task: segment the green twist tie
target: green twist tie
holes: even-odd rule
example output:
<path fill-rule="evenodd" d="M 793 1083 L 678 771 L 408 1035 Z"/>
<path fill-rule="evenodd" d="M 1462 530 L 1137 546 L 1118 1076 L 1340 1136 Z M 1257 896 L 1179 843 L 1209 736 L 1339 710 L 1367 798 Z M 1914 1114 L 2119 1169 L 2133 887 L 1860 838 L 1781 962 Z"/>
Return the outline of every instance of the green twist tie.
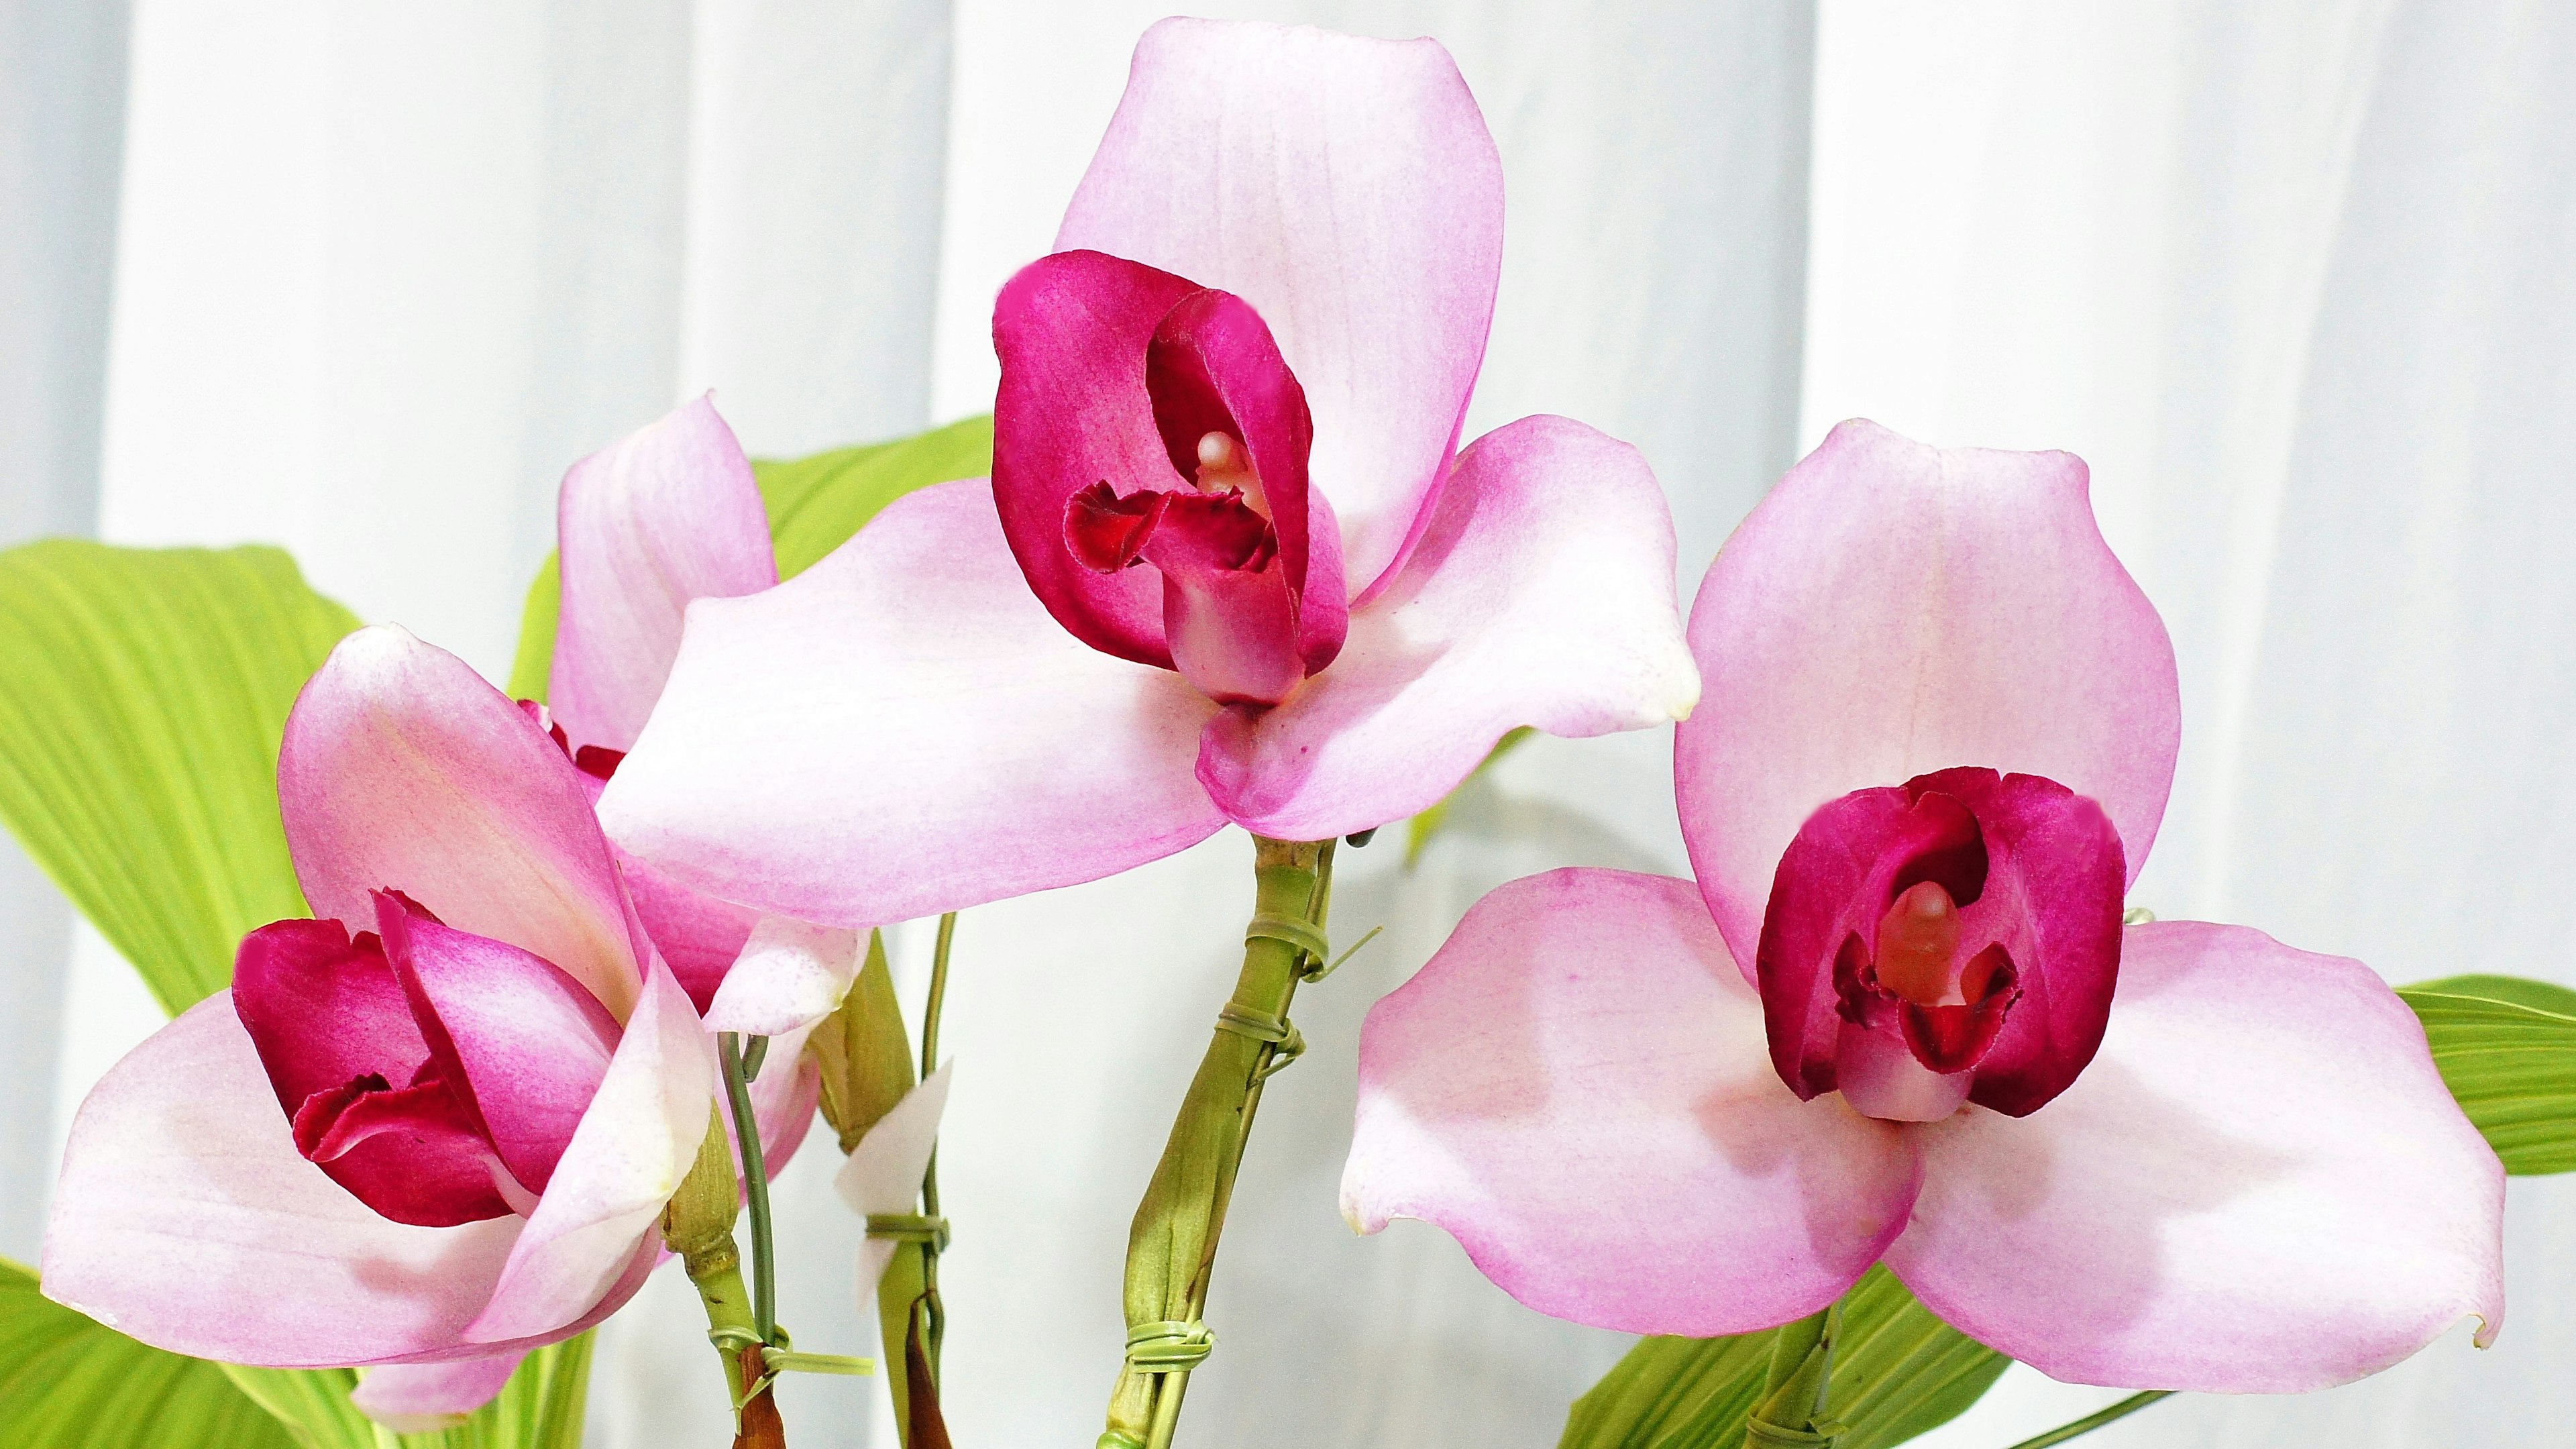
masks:
<path fill-rule="evenodd" d="M 1283 1016 L 1262 1011 L 1230 1001 L 1220 1010 L 1215 1028 L 1273 1046 L 1277 1049 L 1253 1079 L 1257 1084 L 1284 1069 L 1305 1053 L 1306 1044 L 1301 1032 Z"/>
<path fill-rule="evenodd" d="M 1096 1442 L 1095 1449 L 1146 1449 L 1144 1442 L 1122 1431 L 1113 1429 L 1103 1433 Z"/>
<path fill-rule="evenodd" d="M 1191 1370 L 1204 1361 L 1212 1351 L 1214 1335 L 1203 1322 L 1163 1320 L 1143 1323 L 1131 1329 L 1127 1339 L 1126 1360 L 1130 1368 L 1142 1373 L 1155 1374 Z"/>
<path fill-rule="evenodd" d="M 1307 959 L 1300 969 L 1301 975 L 1321 969 L 1331 954 L 1329 941 L 1322 929 L 1302 918 L 1260 912 L 1253 916 L 1246 929 L 1245 939 L 1248 944 L 1257 939 L 1277 940 L 1296 947 Z"/>
<path fill-rule="evenodd" d="M 951 1243 L 951 1231 L 948 1219 L 917 1214 L 868 1214 L 866 1220 L 866 1237 L 928 1244 L 936 1251 L 945 1252 Z"/>
<path fill-rule="evenodd" d="M 866 1376 L 874 1374 L 875 1364 L 872 1359 L 838 1355 L 807 1353 L 778 1349 L 764 1349 L 764 1367 L 773 1372 L 798 1372 Z"/>
<path fill-rule="evenodd" d="M 1846 1424 L 1830 1421 L 1818 1423 L 1809 1428 L 1790 1428 L 1770 1423 L 1757 1417 L 1747 1419 L 1745 1449 L 1833 1449 L 1842 1434 L 1849 1430 Z"/>
<path fill-rule="evenodd" d="M 1284 1016 L 1266 1012 L 1230 1000 L 1219 1012 L 1215 1028 L 1264 1043 L 1284 1043 L 1298 1036 L 1296 1029 Z"/>

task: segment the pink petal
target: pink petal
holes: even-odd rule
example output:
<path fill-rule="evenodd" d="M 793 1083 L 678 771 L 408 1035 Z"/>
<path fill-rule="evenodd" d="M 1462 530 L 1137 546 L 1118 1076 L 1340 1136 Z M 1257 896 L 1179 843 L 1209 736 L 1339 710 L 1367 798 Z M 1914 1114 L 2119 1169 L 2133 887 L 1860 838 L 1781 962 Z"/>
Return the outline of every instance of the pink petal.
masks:
<path fill-rule="evenodd" d="M 1058 252 L 1091 248 L 1240 295 L 1266 319 L 1305 392 L 1315 425 L 1310 477 L 1336 512 L 1353 592 L 1391 569 L 1424 516 L 1455 443 L 1485 346 L 1502 256 L 1502 170 L 1482 115 L 1446 51 L 1430 40 L 1388 42 L 1270 25 L 1171 19 L 1155 25 L 1138 44 L 1128 89 L 1056 237 Z"/>
<path fill-rule="evenodd" d="M 751 594 L 778 582 L 766 511 L 750 463 L 708 396 L 703 396 L 574 465 L 562 483 L 558 519 L 563 590 L 549 688 L 550 710 L 576 745 L 630 749 L 657 699 L 681 642 L 684 606 L 693 599 Z"/>
<path fill-rule="evenodd" d="M 685 888 L 643 859 L 623 850 L 613 850 L 640 921 L 674 975 L 702 1014 L 710 1007 L 725 977 L 743 951 L 761 912 Z"/>
<path fill-rule="evenodd" d="M 1762 1015 L 1689 881 L 1606 870 L 1561 870 L 1511 883 L 1483 898 L 1418 976 L 1372 1008 L 1363 1034 L 1357 1126 L 1342 1189 L 1344 1213 L 1361 1231 L 1377 1231 L 1393 1216 L 1424 1218 L 1452 1232 L 1490 1279 L 1537 1310 L 1621 1331 L 1709 1336 L 1760 1329 L 1819 1309 L 1855 1281 L 1902 1228 L 1920 1169 L 1901 1130 L 1858 1116 L 1833 1096 L 1802 1104 L 1783 1087 L 1765 1057 Z"/>
<path fill-rule="evenodd" d="M 2470 1314 L 2483 1319 L 2482 1344 L 2501 1326 L 2503 1168 L 2442 1085 L 2415 1016 L 2360 962 L 2296 951 L 2246 928 L 2179 922 L 2130 928 L 2109 1032 L 2092 1067 L 2050 1107 L 2018 1121 L 1973 1108 L 1920 1134 L 1927 1173 L 1912 1223 L 1887 1260 L 1931 1309 L 1972 1336 L 2068 1382 L 2226 1392 L 2298 1393 L 2355 1380 L 2401 1361 Z"/>
<path fill-rule="evenodd" d="M 1306 473 L 1312 433 L 1303 394 L 1259 315 L 1243 299 L 1097 252 L 1073 252 L 1042 258 L 1015 275 L 996 301 L 995 336 L 1003 372 L 996 407 L 994 485 L 1005 530 L 1034 590 L 1069 632 L 1116 656 L 1180 669 L 1216 698 L 1246 695 L 1270 702 L 1339 649 L 1348 621 L 1338 535 L 1330 508 L 1311 504 Z M 1260 598 L 1243 602 L 1253 619 L 1211 618 L 1203 572 L 1250 572 Z M 1230 673 L 1205 678 L 1204 663 L 1220 651 L 1268 656 L 1256 678 L 1282 680 L 1238 688 Z M 1217 433 L 1233 440 L 1249 480 L 1202 471 L 1201 440 Z M 1267 550 L 1246 569 L 1247 544 L 1275 537 L 1276 565 Z M 1185 546 L 1210 530 L 1230 536 L 1230 547 Z M 1225 518 L 1166 516 L 1166 506 L 1223 512 Z M 1245 487 L 1248 499 L 1227 503 L 1226 484 Z"/>
<path fill-rule="evenodd" d="M 2120 833 L 2130 881 L 2146 860 L 2171 782 L 2180 720 L 2174 657 L 2160 618 L 2102 540 L 2088 503 L 2088 471 L 2073 455 L 1930 449 L 1865 421 L 1845 422 L 1779 483 L 1729 541 L 1700 588 L 1689 633 L 1709 693 L 1677 738 L 1677 782 L 1684 829 L 1699 882 L 1740 963 L 1752 961 L 1775 869 L 1803 821 L 1829 800 L 1954 765 L 2045 776 L 2099 802 Z"/>
<path fill-rule="evenodd" d="M 369 1418 L 398 1433 L 428 1433 L 452 1426 L 498 1395 L 529 1350 L 519 1349 L 492 1355 L 433 1364 L 390 1365 L 368 1370 L 351 1396 L 351 1402 Z"/>
<path fill-rule="evenodd" d="M 450 1228 L 407 1227 L 378 1215 L 299 1156 L 230 992 L 220 992 L 181 1015 L 113 1068 L 84 1103 L 72 1127 L 47 1233 L 42 1274 L 47 1294 L 143 1341 L 176 1352 L 238 1363 L 278 1366 L 342 1366 L 453 1350 L 460 1331 L 481 1309 L 522 1226 L 512 1215 Z"/>
<path fill-rule="evenodd" d="M 1145 393 L 1145 358 L 1155 330 L 1177 301 L 1200 288 L 1191 280 L 1087 251 L 1044 258 L 1016 274 L 997 297 L 993 331 L 1003 373 L 995 404 L 993 491 L 1003 529 L 1030 589 L 1063 628 L 1095 648 L 1119 658 L 1170 668 L 1160 581 L 1149 568 L 1099 572 L 1076 557 L 1066 544 L 1067 502 L 1094 483 L 1109 482 L 1116 492 L 1172 486 L 1178 479 Z"/>
<path fill-rule="evenodd" d="M 861 937 L 853 930 L 813 926 L 782 917 L 762 917 L 717 993 L 705 1019 L 706 1029 L 775 1037 L 812 1025 L 838 1008 L 860 966 Z"/>
<path fill-rule="evenodd" d="M 633 1004 L 646 944 L 629 908 L 579 772 L 533 720 L 456 658 L 391 625 L 350 634 L 306 686 L 288 720 L 280 759 L 279 790 L 285 829 L 300 881 L 315 913 L 364 929 L 376 924 L 371 891 L 399 889 L 451 926 L 528 950 L 571 973 L 621 1019 Z"/>
<path fill-rule="evenodd" d="M 600 801 L 601 818 L 618 841 L 687 887 L 801 920 L 860 929 L 1100 877 L 1170 854 L 1212 833 L 1223 821 L 1190 771 L 1197 736 L 1216 708 L 1172 672 L 1110 658 L 1065 635 L 1034 598 L 1007 550 L 987 484 L 971 479 L 911 493 L 815 568 L 754 599 L 701 602 L 656 716 Z"/>
<path fill-rule="evenodd" d="M 374 932 L 353 939 L 336 920 L 286 920 L 252 931 L 238 949 L 232 999 L 301 1152 L 336 1183 L 388 1218 L 419 1226 L 446 1227 L 505 1215 L 512 1210 L 495 1173 L 499 1163 L 487 1134 L 458 1091 L 428 1068 L 433 1054 Z"/>
<path fill-rule="evenodd" d="M 952 1078 L 953 1063 L 944 1063 L 869 1128 L 835 1177 L 835 1189 L 854 1212 L 864 1215 L 909 1215 L 919 1210 L 921 1186 L 936 1143 Z M 896 1240 L 870 1237 L 862 1244 L 858 1274 L 858 1298 L 867 1304 L 894 1253 Z"/>
<path fill-rule="evenodd" d="M 1569 419 L 1533 416 L 1491 433 L 1463 452 L 1430 526 L 1391 589 L 1353 613 L 1349 640 L 1333 665 L 1266 714 L 1231 709 L 1211 723 L 1202 746 L 1198 776 L 1229 815 L 1250 829 L 1279 838 L 1322 839 L 1380 825 L 1433 805 L 1476 767 L 1503 734 L 1522 724 L 1573 738 L 1657 725 L 1690 713 L 1699 681 L 1683 642 L 1671 583 L 1674 542 L 1662 491 L 1636 450 Z"/>
<path fill-rule="evenodd" d="M 2124 877 L 2121 842 L 2096 803 L 2045 779 L 1970 767 L 1932 773 L 1895 786 L 1858 790 L 1824 806 L 1805 822 L 1781 860 L 1764 917 L 1756 976 L 1768 1010 L 1772 1061 L 1803 1097 L 1841 1087 L 1863 1110 L 1890 1116 L 1851 1081 L 1838 1080 L 1834 1062 L 1860 1029 L 1906 1034 L 1923 1069 L 1949 1074 L 1973 1067 L 1972 1101 L 2018 1117 L 2036 1110 L 2072 1082 L 2092 1058 L 2104 1029 L 2119 965 Z M 1994 1005 L 2009 991 L 1999 1033 L 1984 1041 L 1995 1019 L 1966 1005 L 1928 1007 L 1867 985 L 1882 921 L 1900 892 L 1929 880 L 1958 903 L 1958 962 L 1999 949 L 2008 963 Z M 1981 1047 L 1957 1062 L 1927 1056 L 1921 1033 L 1940 1030 L 1943 1017 Z M 1845 1016 L 1854 1004 L 1869 1012 L 1865 1029 Z M 1947 1117 L 1955 1098 L 1932 1115 Z"/>
<path fill-rule="evenodd" d="M 391 893 L 378 893 L 379 924 L 386 950 L 445 1080 L 481 1122 L 503 1164 L 526 1192 L 542 1195 L 610 1067 L 620 1036 L 619 1026 L 581 984 L 550 963 L 515 947 L 445 926 Z"/>
<path fill-rule="evenodd" d="M 1201 469 L 1199 446 L 1210 432 L 1228 433 L 1243 449 L 1259 496 L 1254 500 L 1276 527 L 1280 563 L 1297 618 L 1294 648 L 1307 673 L 1325 667 L 1339 649 L 1347 630 L 1348 601 L 1336 521 L 1328 508 L 1315 507 L 1308 476 L 1313 430 L 1302 388 L 1280 354 L 1270 330 L 1252 305 L 1229 293 L 1211 290 L 1185 297 L 1161 320 L 1146 356 L 1146 391 L 1176 476 L 1207 489 L 1213 482 Z"/>
<path fill-rule="evenodd" d="M 657 1250 L 657 1216 L 693 1162 L 709 1128 L 717 1081 L 711 1042 L 669 971 L 656 964 L 610 1065 L 503 1271 L 487 1306 L 462 1333 L 468 1341 L 487 1344 L 558 1334 L 603 1303 L 630 1273 L 637 1258 Z"/>
<path fill-rule="evenodd" d="M 812 1027 L 810 1023 L 772 1037 L 761 1073 L 750 1087 L 756 1124 L 761 1136 L 765 1167 L 773 1177 L 787 1165 L 806 1137 L 816 1115 L 820 1097 L 820 1064 L 802 1051 Z M 739 1170 L 739 1142 L 735 1144 Z"/>

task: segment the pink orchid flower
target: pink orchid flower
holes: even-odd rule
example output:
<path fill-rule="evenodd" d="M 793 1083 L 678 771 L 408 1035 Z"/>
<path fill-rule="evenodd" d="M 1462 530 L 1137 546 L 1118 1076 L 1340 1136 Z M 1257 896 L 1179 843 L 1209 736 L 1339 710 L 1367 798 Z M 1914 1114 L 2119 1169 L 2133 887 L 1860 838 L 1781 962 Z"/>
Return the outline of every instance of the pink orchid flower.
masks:
<path fill-rule="evenodd" d="M 1678 742 L 1678 802 L 1698 882 L 1604 870 L 1563 870 L 1509 884 L 1479 902 L 1428 966 L 1370 1013 L 1344 1211 L 1363 1232 L 1405 1215 L 1446 1227 L 1494 1282 L 1538 1310 L 1623 1331 L 1710 1336 L 1757 1330 L 1820 1310 L 1882 1258 L 1928 1307 L 1967 1334 L 2062 1380 L 2119 1386 L 2286 1393 L 2346 1382 L 2394 1364 L 2470 1314 L 2485 1344 L 2501 1324 L 2502 1166 L 2447 1093 L 2411 1011 L 2361 963 L 2294 950 L 2247 928 L 2184 922 L 2122 926 L 2124 892 L 2147 857 L 2170 787 L 2180 720 L 2175 661 L 2160 619 L 2098 534 L 2084 465 L 2071 455 L 1935 450 L 1854 421 L 1793 470 L 1731 538 L 1697 598 L 1689 634 L 1710 692 Z"/>
<path fill-rule="evenodd" d="M 1501 166 L 1474 100 L 1444 49 L 1263 25 L 1172 20 L 1144 35 L 1123 101 L 1046 257 L 1020 272 L 998 299 L 994 476 L 912 493 L 812 571 L 757 597 L 696 605 L 665 697 L 601 804 L 613 837 L 691 888 L 834 925 L 894 921 L 1103 876 L 1183 849 L 1231 821 L 1272 836 L 1318 840 L 1373 827 L 1433 804 L 1520 724 L 1574 737 L 1650 726 L 1686 715 L 1698 693 L 1671 587 L 1674 543 L 1660 488 L 1635 450 L 1564 418 L 1530 417 L 1455 449 L 1487 334 L 1501 258 Z"/>
<path fill-rule="evenodd" d="M 655 1219 L 706 1133 L 716 1084 L 704 1026 L 778 1038 L 752 1094 L 769 1163 L 783 1166 L 812 1122 L 820 1078 L 800 1052 L 804 1031 L 836 1005 L 858 964 L 855 935 L 756 913 L 671 885 L 606 841 L 592 808 L 668 674 L 687 600 L 776 582 L 766 519 L 748 461 L 704 399 L 574 466 L 561 492 L 562 605 L 551 687 L 557 710 L 510 704 L 462 662 L 391 627 L 363 630 L 343 642 L 296 703 L 280 755 L 280 804 L 298 877 L 317 917 L 264 926 L 243 941 L 233 989 L 189 1011 L 109 1073 L 76 1119 L 46 1250 L 46 1291 L 149 1343 L 225 1361 L 281 1366 L 372 1365 L 357 1402 L 390 1426 L 426 1429 L 489 1400 L 529 1348 L 573 1335 L 624 1304 L 660 1255 Z"/>
<path fill-rule="evenodd" d="M 387 625 L 345 639 L 296 702 L 280 751 L 279 798 L 297 876 L 317 917 L 263 926 L 241 944 L 234 987 L 192 1007 L 111 1069 L 81 1108 L 71 1132 L 44 1251 L 46 1293 L 152 1345 L 229 1362 L 290 1367 L 427 1363 L 453 1365 L 426 1377 L 370 1375 L 412 1399 L 431 1380 L 480 1403 L 528 1348 L 573 1335 L 625 1303 L 657 1259 L 656 1218 L 706 1136 L 716 1085 L 711 1046 L 690 1004 L 637 920 L 577 769 L 527 716 L 459 660 Z"/>

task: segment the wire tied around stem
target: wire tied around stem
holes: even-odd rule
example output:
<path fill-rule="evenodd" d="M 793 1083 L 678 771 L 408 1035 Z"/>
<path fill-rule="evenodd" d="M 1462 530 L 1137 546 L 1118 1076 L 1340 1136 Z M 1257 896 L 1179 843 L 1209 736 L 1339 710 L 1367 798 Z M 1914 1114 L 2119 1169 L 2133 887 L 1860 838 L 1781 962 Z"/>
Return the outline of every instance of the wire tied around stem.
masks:
<path fill-rule="evenodd" d="M 1331 955 L 1330 943 L 1323 928 L 1303 918 L 1265 912 L 1256 914 L 1248 922 L 1245 933 L 1246 945 L 1260 939 L 1276 940 L 1297 948 L 1302 954 L 1298 973 L 1306 980 L 1318 979 Z"/>
<path fill-rule="evenodd" d="M 1141 1373 L 1168 1373 L 1193 1369 L 1209 1357 L 1216 1339 L 1212 1331 L 1201 1321 L 1160 1320 L 1140 1324 L 1129 1331 L 1126 1346 L 1127 1363 Z"/>
<path fill-rule="evenodd" d="M 951 1243 L 951 1227 L 946 1217 L 912 1213 L 871 1213 L 866 1217 L 866 1237 L 926 1244 L 943 1253 Z"/>

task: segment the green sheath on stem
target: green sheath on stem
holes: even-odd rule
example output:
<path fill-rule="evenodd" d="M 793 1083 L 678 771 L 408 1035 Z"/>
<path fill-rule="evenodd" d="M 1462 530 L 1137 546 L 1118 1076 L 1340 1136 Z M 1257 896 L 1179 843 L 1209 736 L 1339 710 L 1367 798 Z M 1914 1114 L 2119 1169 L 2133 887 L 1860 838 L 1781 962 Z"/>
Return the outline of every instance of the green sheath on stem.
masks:
<path fill-rule="evenodd" d="M 1190 1371 L 1212 1341 L 1202 1322 L 1211 1271 L 1230 1197 L 1264 1079 L 1293 1037 L 1285 1023 L 1300 977 L 1327 964 L 1307 941 L 1319 941 L 1328 905 L 1332 842 L 1283 842 L 1256 836 L 1256 903 L 1238 983 L 1187 1093 L 1131 1228 L 1124 1297 L 1131 1344 L 1110 1405 L 1102 1449 L 1163 1449 L 1171 1443 Z"/>

